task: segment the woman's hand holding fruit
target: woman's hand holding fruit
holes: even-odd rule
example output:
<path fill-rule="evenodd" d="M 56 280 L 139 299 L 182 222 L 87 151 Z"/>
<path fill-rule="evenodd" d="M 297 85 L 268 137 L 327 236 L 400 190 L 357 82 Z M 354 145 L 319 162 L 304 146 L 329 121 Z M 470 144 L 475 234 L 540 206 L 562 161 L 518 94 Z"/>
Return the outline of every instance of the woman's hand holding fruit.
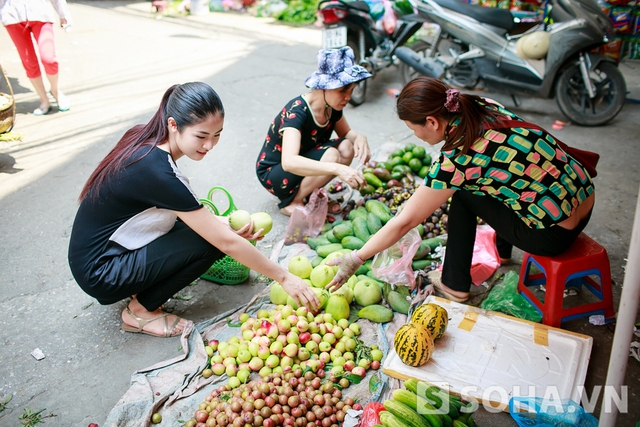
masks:
<path fill-rule="evenodd" d="M 305 306 L 314 312 L 318 310 L 319 306 L 319 302 L 318 298 L 309 285 L 308 285 L 298 277 L 286 271 L 285 279 L 280 284 L 287 294 L 289 294 L 296 302 L 300 306 Z"/>
<path fill-rule="evenodd" d="M 340 257 L 327 261 L 326 264 L 330 266 L 338 266 L 339 270 L 330 283 L 324 288 L 333 292 L 340 288 L 351 276 L 353 276 L 358 269 L 364 262 L 358 255 L 356 250 L 354 250 Z"/>
<path fill-rule="evenodd" d="M 340 179 L 352 188 L 358 189 L 366 183 L 364 177 L 361 173 L 354 169 L 348 166 L 341 165 L 338 175 Z"/>

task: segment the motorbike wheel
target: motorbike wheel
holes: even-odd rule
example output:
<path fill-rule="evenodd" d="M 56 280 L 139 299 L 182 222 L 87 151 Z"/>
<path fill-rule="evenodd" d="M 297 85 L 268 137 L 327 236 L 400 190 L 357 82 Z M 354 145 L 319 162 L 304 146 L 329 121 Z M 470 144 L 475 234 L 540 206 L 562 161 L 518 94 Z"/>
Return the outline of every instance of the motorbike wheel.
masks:
<path fill-rule="evenodd" d="M 405 85 L 412 80 L 417 77 L 421 76 L 422 74 L 404 62 L 400 62 L 399 67 L 399 71 L 404 85 Z M 419 40 L 408 46 L 413 50 L 425 58 L 427 56 L 427 52 L 432 49 L 432 45 L 429 43 L 422 40 Z"/>
<path fill-rule="evenodd" d="M 357 83 L 352 93 L 349 103 L 354 106 L 358 106 L 365 102 L 366 97 L 367 79 L 365 79 Z M 357 42 L 349 38 L 347 45 L 354 51 L 354 56 L 359 63 L 360 57 L 360 50 Z"/>
<path fill-rule="evenodd" d="M 621 110 L 625 101 L 626 91 L 626 84 L 624 78 L 616 65 L 609 62 L 602 62 L 590 73 L 590 77 L 596 89 L 596 95 L 594 99 L 590 99 L 584 84 L 579 65 L 575 64 L 568 67 L 561 73 L 556 86 L 556 101 L 563 114 L 576 124 L 586 126 L 597 126 L 605 124 L 615 117 Z"/>

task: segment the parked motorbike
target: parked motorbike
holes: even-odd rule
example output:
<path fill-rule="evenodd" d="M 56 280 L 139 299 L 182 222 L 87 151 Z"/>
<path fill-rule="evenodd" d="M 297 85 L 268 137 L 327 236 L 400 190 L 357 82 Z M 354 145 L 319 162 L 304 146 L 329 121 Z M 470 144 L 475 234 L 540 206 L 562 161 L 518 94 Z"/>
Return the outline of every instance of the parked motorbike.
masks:
<path fill-rule="evenodd" d="M 622 109 L 626 94 L 626 83 L 614 59 L 592 51 L 613 39 L 613 28 L 610 21 L 593 0 L 546 0 L 544 17 L 539 23 L 521 34 L 515 34 L 514 16 L 509 10 L 485 8 L 455 0 L 412 0 L 423 21 L 437 24 L 436 34 L 430 39 L 423 38 L 410 46 L 396 49 L 396 55 L 402 62 L 400 69 L 405 83 L 420 74 L 442 79 L 456 86 L 469 89 L 483 89 L 509 93 L 518 106 L 517 94 L 546 98 L 555 98 L 560 110 L 574 123 L 586 126 L 600 126 L 613 119 Z"/>
<path fill-rule="evenodd" d="M 345 46 L 351 47 L 357 62 L 375 76 L 376 72 L 393 64 L 395 59 L 394 54 L 397 47 L 406 43 L 409 38 L 421 28 L 422 22 L 417 20 L 412 8 L 403 10 L 398 7 L 393 8 L 395 26 L 386 30 L 381 22 L 382 16 L 372 16 L 372 12 L 369 6 L 365 1 L 321 0 L 318 6 L 319 16 L 324 25 L 323 32 L 323 49 L 339 48 Z M 362 104 L 365 100 L 367 79 L 358 83 L 351 96 L 350 103 L 355 106 Z"/>

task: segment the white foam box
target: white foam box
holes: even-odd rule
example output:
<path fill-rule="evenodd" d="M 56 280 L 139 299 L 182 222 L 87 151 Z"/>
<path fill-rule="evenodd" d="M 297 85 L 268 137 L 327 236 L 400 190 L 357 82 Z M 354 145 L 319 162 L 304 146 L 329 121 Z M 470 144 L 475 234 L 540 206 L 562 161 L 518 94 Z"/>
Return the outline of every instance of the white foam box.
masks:
<path fill-rule="evenodd" d="M 569 398 L 579 404 L 587 371 L 593 341 L 592 337 L 560 329 L 432 296 L 425 300 L 442 306 L 447 310 L 449 318 L 446 334 L 435 342 L 435 349 L 429 361 L 421 367 L 413 367 L 403 364 L 393 348 L 383 362 L 383 373 L 402 380 L 411 378 L 449 389 L 451 393 L 493 408 L 507 411 L 510 398 L 516 396 L 533 396 L 564 399 Z"/>

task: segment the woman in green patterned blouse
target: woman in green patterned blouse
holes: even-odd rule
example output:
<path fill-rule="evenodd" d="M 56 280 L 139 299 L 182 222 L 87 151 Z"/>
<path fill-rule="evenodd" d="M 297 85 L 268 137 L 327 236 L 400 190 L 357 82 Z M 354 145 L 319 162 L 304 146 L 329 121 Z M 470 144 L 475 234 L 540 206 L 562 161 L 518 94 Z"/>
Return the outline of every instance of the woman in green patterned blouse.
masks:
<path fill-rule="evenodd" d="M 450 89 L 438 80 L 420 76 L 406 85 L 397 99 L 397 114 L 418 138 L 433 146 L 444 141 L 439 156 L 432 165 L 422 184 L 415 192 L 398 215 L 390 221 L 360 249 L 334 262 L 342 268 L 330 286 L 336 288 L 365 260 L 395 243 L 450 198 L 447 251 L 442 270 L 429 272 L 429 278 L 435 289 L 451 300 L 462 302 L 468 300 L 471 281 L 470 271 L 478 216 L 496 230 L 498 250 L 502 263 L 510 260 L 512 245 L 536 255 L 554 256 L 567 249 L 588 224 L 595 198 L 595 189 L 590 175 L 582 165 L 563 150 L 552 136 L 537 126 L 526 122 L 494 101 Z"/>

